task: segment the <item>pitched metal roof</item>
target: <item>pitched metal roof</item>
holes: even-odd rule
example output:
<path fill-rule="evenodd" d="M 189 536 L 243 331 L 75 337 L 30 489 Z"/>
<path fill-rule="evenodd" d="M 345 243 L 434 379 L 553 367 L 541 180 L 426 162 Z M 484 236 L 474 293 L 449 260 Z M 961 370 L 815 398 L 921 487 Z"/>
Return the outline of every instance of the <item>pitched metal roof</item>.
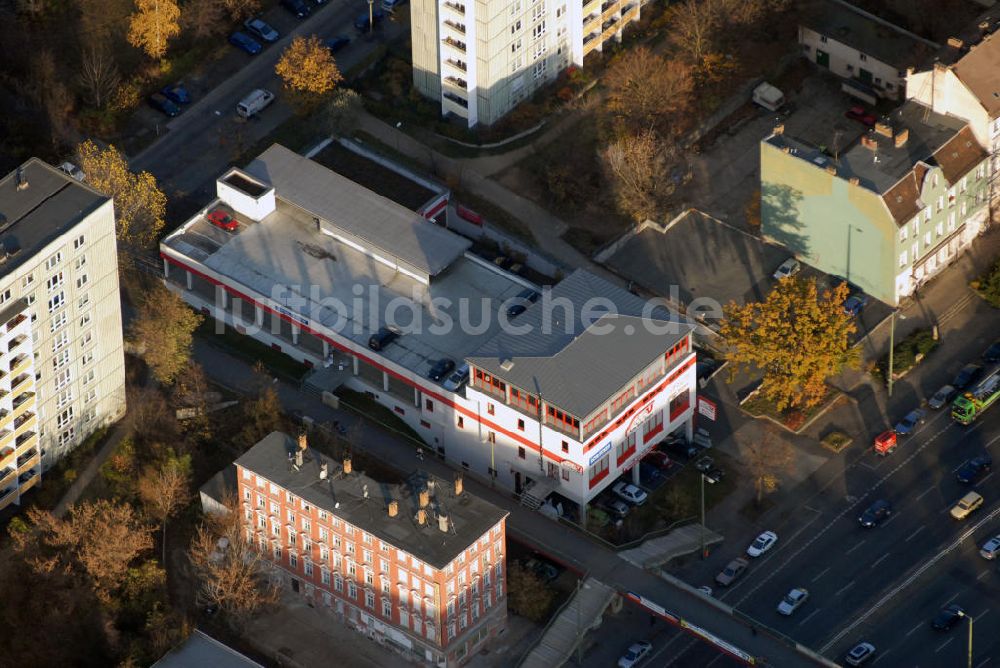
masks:
<path fill-rule="evenodd" d="M 433 276 L 444 270 L 471 246 L 470 241 L 426 220 L 414 212 L 278 144 L 274 144 L 247 166 L 245 171 L 273 186 L 278 197 L 320 219 L 322 224 L 334 228 L 336 232 L 383 256 L 393 259 L 418 273 Z"/>
<path fill-rule="evenodd" d="M 510 330 L 499 333 L 467 359 L 471 364 L 512 385 L 541 396 L 545 402 L 579 417 L 585 417 L 613 396 L 644 368 L 692 331 L 693 327 L 680 321 L 662 306 L 653 307 L 643 300 L 585 270 L 577 270 L 550 290 L 546 290 L 539 300 L 513 321 L 520 333 Z"/>

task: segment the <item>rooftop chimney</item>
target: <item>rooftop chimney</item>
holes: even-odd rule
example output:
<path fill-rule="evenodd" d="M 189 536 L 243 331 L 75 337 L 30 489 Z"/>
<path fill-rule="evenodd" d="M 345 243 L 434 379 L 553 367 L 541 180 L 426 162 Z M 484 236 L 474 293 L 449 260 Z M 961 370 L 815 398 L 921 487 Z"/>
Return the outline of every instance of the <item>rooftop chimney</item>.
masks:
<path fill-rule="evenodd" d="M 455 496 L 460 496 L 463 492 L 463 479 L 461 475 L 456 475 L 454 483 L 454 492 Z"/>
<path fill-rule="evenodd" d="M 875 151 L 878 149 L 878 144 L 875 138 L 868 135 L 862 137 L 861 141 L 861 145 L 870 150 Z"/>
<path fill-rule="evenodd" d="M 302 467 L 303 463 L 303 457 L 302 450 L 296 450 L 294 457 L 295 466 L 297 469 Z"/>
<path fill-rule="evenodd" d="M 425 488 L 419 492 L 418 498 L 419 504 L 419 508 L 423 509 L 427 507 L 429 503 L 429 493 Z"/>
<path fill-rule="evenodd" d="M 299 451 L 303 451 L 307 449 L 308 445 L 307 439 L 307 435 L 303 432 L 298 435 L 297 443 Z"/>
<path fill-rule="evenodd" d="M 447 533 L 449 529 L 449 519 L 447 515 L 442 514 L 438 516 L 438 527 L 441 532 Z"/>
<path fill-rule="evenodd" d="M 854 186 L 858 186 L 860 182 L 858 177 L 852 177 L 849 179 L 849 183 Z"/>
<path fill-rule="evenodd" d="M 791 153 L 791 149 L 789 146 L 786 146 L 782 147 L 782 152 L 785 154 L 789 154 Z"/>
<path fill-rule="evenodd" d="M 961 49 L 964 45 L 963 40 L 957 37 L 949 37 L 947 41 L 947 45 L 952 48 L 957 49 Z"/>
<path fill-rule="evenodd" d="M 827 165 L 825 169 L 827 173 L 828 173 L 835 176 L 837 174 L 837 170 L 835 166 L 833 165 Z"/>
<path fill-rule="evenodd" d="M 343 474 L 350 474 L 352 471 L 352 462 L 349 456 L 343 459 Z"/>
<path fill-rule="evenodd" d="M 394 500 L 389 502 L 388 507 L 388 517 L 396 517 L 398 514 L 398 502 Z"/>
<path fill-rule="evenodd" d="M 422 526 L 426 524 L 427 515 L 426 510 L 422 509 L 418 509 L 416 516 L 416 520 L 418 525 Z"/>
<path fill-rule="evenodd" d="M 26 189 L 30 186 L 24 173 L 23 167 L 19 167 L 16 172 L 16 179 L 17 183 L 16 188 L 17 191 L 21 191 Z"/>
<path fill-rule="evenodd" d="M 776 135 L 782 135 L 784 132 L 784 123 L 774 126 L 773 130 L 773 134 Z"/>
<path fill-rule="evenodd" d="M 320 480 L 325 480 L 328 476 L 328 463 L 323 463 L 320 468 L 319 477 Z"/>
<path fill-rule="evenodd" d="M 906 145 L 908 138 L 908 129 L 905 128 L 896 133 L 894 140 L 894 144 L 896 148 L 900 148 Z"/>
<path fill-rule="evenodd" d="M 892 127 L 888 124 L 880 121 L 875 124 L 875 133 L 891 139 L 893 135 Z"/>

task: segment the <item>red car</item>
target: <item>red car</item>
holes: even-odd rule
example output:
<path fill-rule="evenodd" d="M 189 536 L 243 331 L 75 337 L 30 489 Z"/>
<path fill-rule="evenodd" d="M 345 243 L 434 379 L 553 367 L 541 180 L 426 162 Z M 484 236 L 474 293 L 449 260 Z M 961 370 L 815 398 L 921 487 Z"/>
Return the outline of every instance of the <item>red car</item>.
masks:
<path fill-rule="evenodd" d="M 876 115 L 866 111 L 861 105 L 854 105 L 845 113 L 845 117 L 859 122 L 869 127 L 874 127 L 877 121 Z"/>
<path fill-rule="evenodd" d="M 210 223 L 226 231 L 232 231 L 237 229 L 238 225 L 238 221 L 225 211 L 217 209 L 209 213 L 207 217 Z"/>
<path fill-rule="evenodd" d="M 890 429 L 880 434 L 875 438 L 874 445 L 875 453 L 879 455 L 886 455 L 891 453 L 895 450 L 897 443 L 897 435 L 895 431 Z"/>
<path fill-rule="evenodd" d="M 673 466 L 673 462 L 666 453 L 658 451 L 652 451 L 643 457 L 642 461 L 647 463 L 663 471 L 669 470 Z"/>

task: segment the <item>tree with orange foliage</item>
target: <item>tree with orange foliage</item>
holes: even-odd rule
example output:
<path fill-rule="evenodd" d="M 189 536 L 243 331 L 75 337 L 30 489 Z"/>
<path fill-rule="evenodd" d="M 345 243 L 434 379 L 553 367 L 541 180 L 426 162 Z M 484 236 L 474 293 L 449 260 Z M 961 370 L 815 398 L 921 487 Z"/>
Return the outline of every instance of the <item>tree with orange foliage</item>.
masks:
<path fill-rule="evenodd" d="M 607 108 L 618 119 L 624 123 L 629 131 L 636 132 L 654 129 L 662 136 L 681 133 L 686 125 L 686 113 L 691 104 L 694 85 L 691 68 L 679 61 L 666 59 L 644 47 L 626 51 L 614 59 L 603 79 L 603 83 L 607 90 Z"/>

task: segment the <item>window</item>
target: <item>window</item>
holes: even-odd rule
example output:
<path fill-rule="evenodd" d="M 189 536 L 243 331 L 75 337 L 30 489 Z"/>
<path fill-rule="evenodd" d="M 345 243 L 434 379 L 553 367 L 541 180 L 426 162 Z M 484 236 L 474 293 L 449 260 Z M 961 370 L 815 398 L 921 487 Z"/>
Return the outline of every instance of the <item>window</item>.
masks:
<path fill-rule="evenodd" d="M 899 241 L 901 242 L 905 242 L 907 238 L 907 227 L 904 225 L 899 231 Z"/>
<path fill-rule="evenodd" d="M 80 344 L 81 348 L 88 346 L 92 341 L 93 337 L 91 332 L 89 331 L 84 333 L 80 340 Z"/>
<path fill-rule="evenodd" d="M 938 212 L 942 211 L 944 206 L 944 197 L 943 195 L 938 197 L 937 201 L 936 210 Z"/>
<path fill-rule="evenodd" d="M 61 287 L 64 283 L 64 277 L 63 272 L 60 271 L 53 275 L 48 278 L 46 282 L 46 287 L 50 292 Z"/>
<path fill-rule="evenodd" d="M 22 278 L 22 288 L 26 288 L 33 284 L 34 280 L 34 274 L 28 274 Z"/>
<path fill-rule="evenodd" d="M 68 350 L 63 350 L 54 356 L 52 360 L 53 369 L 57 370 L 69 363 L 70 359 Z"/>
<path fill-rule="evenodd" d="M 569 453 L 569 444 L 567 441 L 563 440 L 561 443 L 561 449 L 563 453 Z"/>
<path fill-rule="evenodd" d="M 382 608 L 382 615 L 387 618 L 391 618 L 392 608 L 391 599 L 383 597 L 381 600 Z"/>
<path fill-rule="evenodd" d="M 68 426 L 71 421 L 72 421 L 74 412 L 72 407 L 70 407 L 65 410 L 61 412 L 57 415 L 57 428 L 62 429 Z"/>
<path fill-rule="evenodd" d="M 83 254 L 75 260 L 74 265 L 74 269 L 78 270 L 82 269 L 87 263 L 87 255 Z"/>
<path fill-rule="evenodd" d="M 89 293 L 85 293 L 85 294 L 78 298 L 78 308 L 82 310 L 88 306 L 90 302 Z"/>
<path fill-rule="evenodd" d="M 429 399 L 425 399 L 425 410 L 429 412 L 433 412 L 434 408 L 434 406 L 433 401 Z"/>
<path fill-rule="evenodd" d="M 79 327 L 83 328 L 87 326 L 91 323 L 92 318 L 92 314 L 88 312 L 81 316 L 79 320 Z M 61 315 L 65 315 L 64 311 Z"/>
<path fill-rule="evenodd" d="M 90 369 L 82 378 L 81 381 L 84 386 L 88 385 L 91 382 L 95 379 L 95 373 L 94 369 Z"/>
<path fill-rule="evenodd" d="M 365 595 L 365 603 L 366 607 L 370 608 L 374 608 L 375 600 L 374 592 L 370 591 L 371 590 L 366 590 Z"/>
<path fill-rule="evenodd" d="M 64 326 L 67 322 L 68 318 L 66 311 L 61 311 L 53 317 L 50 323 L 50 333 L 54 333 Z"/>
<path fill-rule="evenodd" d="M 334 575 L 334 587 L 335 591 L 339 592 L 343 592 L 343 577 L 338 573 Z"/>
<path fill-rule="evenodd" d="M 930 231 L 929 231 L 925 233 L 924 241 L 925 249 L 925 250 L 931 246 L 932 244 L 932 235 Z"/>
<path fill-rule="evenodd" d="M 929 204 L 925 210 L 924 214 L 926 214 L 924 218 L 925 222 L 930 221 L 932 214 L 932 208 Z M 916 218 L 913 222 L 913 231 L 914 235 L 918 234 L 918 221 Z"/>
<path fill-rule="evenodd" d="M 46 272 L 54 268 L 60 264 L 62 260 L 61 250 L 48 258 L 45 264 Z"/>
<path fill-rule="evenodd" d="M 866 54 L 860 52 L 859 57 L 862 62 L 866 62 L 868 59 Z"/>
<path fill-rule="evenodd" d="M 510 10 L 511 15 L 515 15 L 521 11 L 521 0 L 514 0 L 516 1 L 511 3 L 511 12 Z"/>
<path fill-rule="evenodd" d="M 616 456 L 616 460 L 619 466 L 631 455 L 635 452 L 636 446 L 636 431 L 634 430 L 625 437 L 616 447 L 615 452 Z"/>
<path fill-rule="evenodd" d="M 495 415 L 495 407 L 493 403 L 487 403 L 487 413 L 490 415 Z"/>
<path fill-rule="evenodd" d="M 939 222 L 936 227 L 936 234 L 938 238 L 944 235 L 944 222 Z M 953 227 L 954 213 L 953 211 L 949 216 L 949 225 Z"/>
<path fill-rule="evenodd" d="M 537 39 L 545 34 L 546 30 L 545 21 L 543 20 L 537 24 L 533 27 L 532 32 L 532 37 Z"/>
<path fill-rule="evenodd" d="M 517 53 L 521 49 L 522 45 L 522 40 L 523 39 L 519 38 L 511 43 L 511 53 Z"/>
<path fill-rule="evenodd" d="M 92 388 L 85 394 L 83 400 L 85 404 L 91 403 L 91 402 L 95 401 L 97 397 L 97 393 L 96 388 Z"/>
<path fill-rule="evenodd" d="M 594 486 L 601 480 L 607 476 L 609 471 L 610 453 L 608 453 L 598 459 L 595 463 L 590 466 L 589 473 L 589 482 L 590 488 Z"/>
<path fill-rule="evenodd" d="M 6 288 L 0 295 L 0 304 L 4 303 L 11 298 L 11 290 Z"/>
<path fill-rule="evenodd" d="M 293 568 L 297 568 L 298 560 L 297 556 L 294 552 L 290 551 L 289 554 L 289 565 Z"/>
<path fill-rule="evenodd" d="M 524 447 L 522 446 L 518 446 L 518 457 L 521 459 L 526 459 L 526 451 Z"/>
<path fill-rule="evenodd" d="M 462 428 L 464 428 L 464 417 L 462 416 L 458 416 L 457 419 L 457 427 L 461 429 Z"/>
<path fill-rule="evenodd" d="M 846 70 L 849 72 L 853 72 L 855 68 L 854 67 L 853 65 L 849 64 L 846 65 Z"/>
<path fill-rule="evenodd" d="M 902 251 L 899 257 L 899 265 L 901 268 L 906 266 L 907 264 L 907 251 L 903 250 L 905 251 Z"/>
<path fill-rule="evenodd" d="M 57 391 L 61 389 L 67 385 L 71 382 L 71 369 L 66 369 L 56 375 L 55 380 L 55 388 Z"/>
<path fill-rule="evenodd" d="M 76 281 L 76 285 L 77 289 L 81 289 L 89 282 L 88 274 L 84 273 L 78 277 Z"/>
<path fill-rule="evenodd" d="M 51 297 L 48 302 L 48 310 L 50 314 L 65 304 L 65 296 L 63 292 L 59 292 Z"/>
<path fill-rule="evenodd" d="M 309 560 L 304 561 L 304 574 L 307 576 L 313 576 L 313 563 Z"/>
<path fill-rule="evenodd" d="M 820 42 L 823 43 L 827 43 L 827 41 L 828 41 L 826 36 L 821 35 L 820 38 Z"/>
<path fill-rule="evenodd" d="M 517 426 L 518 430 L 523 431 L 525 430 L 525 424 L 524 420 L 519 418 L 517 422 Z"/>
<path fill-rule="evenodd" d="M 85 245 L 85 235 L 81 235 L 75 239 L 73 243 L 74 250 L 77 250 Z"/>
<path fill-rule="evenodd" d="M 520 18 L 511 25 L 511 33 L 512 35 L 516 34 L 516 32 L 520 30 L 522 26 Z"/>
<path fill-rule="evenodd" d="M 72 442 L 75 436 L 75 429 L 72 427 L 60 433 L 58 440 L 58 445 L 62 447 Z"/>
<path fill-rule="evenodd" d="M 57 409 L 61 409 L 71 403 L 73 399 L 72 389 L 67 389 L 60 392 L 57 396 L 57 404 L 56 402 Z"/>
<path fill-rule="evenodd" d="M 322 584 L 326 585 L 330 585 L 330 571 L 325 568 L 321 568 L 321 580 Z"/>

